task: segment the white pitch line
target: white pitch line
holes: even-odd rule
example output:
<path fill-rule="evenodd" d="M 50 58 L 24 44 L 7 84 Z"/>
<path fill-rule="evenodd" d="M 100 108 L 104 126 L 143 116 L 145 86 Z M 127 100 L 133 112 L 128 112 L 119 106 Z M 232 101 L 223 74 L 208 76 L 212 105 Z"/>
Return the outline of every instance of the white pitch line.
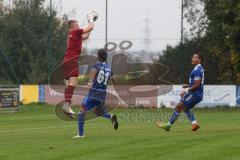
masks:
<path fill-rule="evenodd" d="M 12 130 L 0 131 L 0 133 L 6 133 L 19 132 L 30 131 L 37 130 L 52 129 L 61 128 L 65 128 L 76 127 L 77 125 L 78 124 L 74 125 L 70 125 L 60 126 L 46 127 L 32 128 L 22 129 Z M 87 125 L 89 126 L 93 126 L 93 124 L 88 125 L 90 124 Z"/>
<path fill-rule="evenodd" d="M 68 126 L 70 125 L 66 126 L 62 126 L 48 127 L 36 128 L 32 128 L 22 129 L 12 130 L 0 131 L 0 133 L 8 133 L 11 132 L 9 133 L 14 132 L 21 132 L 26 131 L 37 130 L 48 129 L 52 129 L 61 128 L 74 127 L 72 126 Z"/>
<path fill-rule="evenodd" d="M 36 130 L 49 129 L 64 128 L 75 127 L 78 125 L 76 124 L 72 125 L 62 126 L 46 127 L 42 127 L 40 129 L 40 127 L 38 128 L 34 127 L 36 128 L 31 128 L 21 129 L 11 130 L 1 131 L 0 129 L 0 133 L 8 133 L 17 132 L 32 131 Z M 87 125 L 89 126 L 87 127 L 91 126 L 92 127 L 96 124 L 91 123 Z"/>

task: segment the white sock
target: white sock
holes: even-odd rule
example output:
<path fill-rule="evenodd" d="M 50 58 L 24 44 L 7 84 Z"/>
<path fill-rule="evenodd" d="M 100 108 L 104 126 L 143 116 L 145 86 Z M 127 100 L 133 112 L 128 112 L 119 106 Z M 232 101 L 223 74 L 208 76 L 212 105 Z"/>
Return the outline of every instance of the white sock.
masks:
<path fill-rule="evenodd" d="M 193 122 L 192 120 L 192 125 L 195 124 L 197 124 L 197 121 L 195 119 Z"/>

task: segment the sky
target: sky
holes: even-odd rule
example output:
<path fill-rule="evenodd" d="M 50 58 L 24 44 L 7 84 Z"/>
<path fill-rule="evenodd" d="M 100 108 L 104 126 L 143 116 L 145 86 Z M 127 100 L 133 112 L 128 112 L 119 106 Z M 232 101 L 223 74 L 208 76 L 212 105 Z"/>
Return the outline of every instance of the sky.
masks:
<path fill-rule="evenodd" d="M 139 50 L 161 51 L 168 45 L 176 45 L 180 41 L 181 19 L 181 0 L 108 0 L 108 41 L 114 42 L 118 44 L 123 40 L 128 40 L 132 41 L 133 45 L 130 49 L 134 51 Z M 68 14 L 70 19 L 75 19 L 79 21 L 80 26 L 84 26 L 86 22 L 86 14 L 88 10 L 95 10 L 99 13 L 99 18 L 95 24 L 95 28 L 91 35 L 90 39 L 86 43 L 85 41 L 85 46 L 92 48 L 96 48 L 103 47 L 105 43 L 105 24 L 106 20 L 105 13 L 106 15 L 105 8 L 106 0 L 53 0 L 53 5 L 59 11 L 59 16 L 63 14 Z M 50 0 L 46 0 L 46 5 L 48 5 Z M 147 42 L 143 39 L 148 39 L 151 41 Z M 146 30 L 150 30 L 147 33 Z"/>
<path fill-rule="evenodd" d="M 181 0 L 108 0 L 108 42 L 114 42 L 117 44 L 124 40 L 130 40 L 133 44 L 131 50 L 134 51 L 144 50 L 153 51 L 160 51 L 166 48 L 167 45 L 176 45 L 180 41 L 181 19 Z M 69 19 L 76 19 L 82 28 L 86 23 L 86 15 L 89 10 L 97 10 L 99 17 L 95 24 L 95 28 L 90 37 L 84 44 L 85 47 L 92 48 L 102 48 L 105 44 L 106 14 L 105 5 L 107 0 L 52 0 L 54 8 L 59 12 L 58 16 L 65 14 L 69 15 Z M 50 0 L 46 0 L 45 6 L 49 5 Z M 10 0 L 4 0 L 6 4 Z"/>

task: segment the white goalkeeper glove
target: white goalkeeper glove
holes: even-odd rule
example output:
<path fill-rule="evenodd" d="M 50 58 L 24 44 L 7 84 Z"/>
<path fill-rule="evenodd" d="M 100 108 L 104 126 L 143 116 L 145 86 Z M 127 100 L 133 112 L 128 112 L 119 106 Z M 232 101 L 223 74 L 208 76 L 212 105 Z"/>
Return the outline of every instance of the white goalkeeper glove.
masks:
<path fill-rule="evenodd" d="M 96 21 L 98 17 L 98 15 L 96 11 L 89 11 L 87 15 L 87 19 L 89 23 L 90 21 L 90 23 Z"/>

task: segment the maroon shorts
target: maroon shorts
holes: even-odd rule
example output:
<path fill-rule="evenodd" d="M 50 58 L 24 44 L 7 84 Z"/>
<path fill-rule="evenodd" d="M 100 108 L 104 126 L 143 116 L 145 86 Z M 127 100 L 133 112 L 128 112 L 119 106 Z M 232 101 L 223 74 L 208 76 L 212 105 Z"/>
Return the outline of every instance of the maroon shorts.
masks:
<path fill-rule="evenodd" d="M 78 77 L 79 75 L 79 71 L 78 60 L 75 58 L 64 58 L 63 64 L 62 67 L 64 78 L 67 79 L 70 77 Z"/>

